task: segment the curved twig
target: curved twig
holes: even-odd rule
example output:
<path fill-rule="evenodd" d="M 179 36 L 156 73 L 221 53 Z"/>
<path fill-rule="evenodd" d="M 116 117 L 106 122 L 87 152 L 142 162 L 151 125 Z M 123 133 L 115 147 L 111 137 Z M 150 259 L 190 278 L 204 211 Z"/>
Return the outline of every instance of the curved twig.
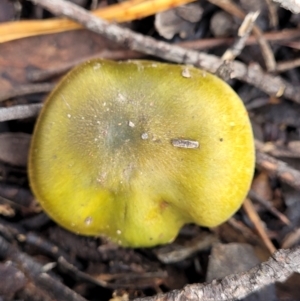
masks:
<path fill-rule="evenodd" d="M 29 0 L 40 5 L 51 12 L 56 15 L 63 15 L 81 24 L 85 27 L 92 31 L 102 35 L 111 40 L 126 46 L 131 49 L 159 57 L 169 61 L 186 64 L 192 64 L 214 73 L 222 65 L 223 61 L 216 56 L 200 52 L 185 49 L 181 47 L 158 41 L 152 38 L 134 32 L 126 28 L 122 28 L 114 24 L 110 24 L 94 16 L 78 6 L 66 1 L 58 0 Z M 248 67 L 244 64 L 235 60 L 232 64 L 232 70 L 231 77 L 241 80 L 255 86 L 270 95 L 279 97 L 283 96 L 296 102 L 300 103 L 300 88 L 296 87 L 280 78 L 269 75 L 263 72 L 256 64 Z"/>

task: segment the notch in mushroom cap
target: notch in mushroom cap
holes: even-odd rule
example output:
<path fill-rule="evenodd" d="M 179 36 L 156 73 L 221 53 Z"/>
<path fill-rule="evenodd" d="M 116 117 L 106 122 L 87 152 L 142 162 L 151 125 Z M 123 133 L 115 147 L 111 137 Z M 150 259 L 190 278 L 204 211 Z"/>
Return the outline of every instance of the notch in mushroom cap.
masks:
<path fill-rule="evenodd" d="M 151 246 L 171 242 L 185 222 L 211 227 L 222 223 L 238 210 L 250 186 L 254 168 L 254 146 L 251 128 L 246 110 L 236 93 L 224 82 L 215 76 L 197 68 L 146 61 L 115 62 L 97 59 L 84 63 L 69 73 L 49 96 L 37 121 L 30 150 L 29 175 L 32 189 L 43 208 L 58 224 L 76 233 L 96 236 L 103 235 L 124 246 L 136 247 Z"/>

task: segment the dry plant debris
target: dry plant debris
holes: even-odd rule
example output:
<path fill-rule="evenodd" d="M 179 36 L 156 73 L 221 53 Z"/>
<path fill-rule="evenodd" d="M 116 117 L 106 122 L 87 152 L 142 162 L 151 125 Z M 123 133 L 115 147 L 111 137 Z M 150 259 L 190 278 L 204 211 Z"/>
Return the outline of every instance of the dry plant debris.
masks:
<path fill-rule="evenodd" d="M 194 16 L 188 8 L 177 8 L 161 13 L 157 12 L 193 1 L 176 1 L 134 0 L 108 5 L 106 1 L 75 1 L 43 0 L 12 2 L 5 0 L 0 2 L 0 22 L 18 20 L 0 24 L 0 82 L 1 88 L 0 105 L 0 297 L 4 300 L 134 300 L 249 300 L 253 298 L 264 300 L 300 300 L 298 285 L 300 232 L 300 166 L 299 157 L 300 131 L 299 44 L 299 16 L 292 13 L 299 12 L 299 1 L 217 0 L 194 2 L 189 7 L 196 7 Z M 256 175 L 243 208 L 226 223 L 214 229 L 204 229 L 191 225 L 182 229 L 176 241 L 170 245 L 147 249 L 123 249 L 101 238 L 86 238 L 72 234 L 58 227 L 43 213 L 30 191 L 26 169 L 28 146 L 35 120 L 42 106 L 43 99 L 53 88 L 60 76 L 79 63 L 99 56 L 115 60 L 150 57 L 170 62 L 191 64 L 225 77 L 244 101 L 251 119 L 256 140 Z M 226 28 L 219 37 L 212 27 L 212 22 L 222 22 Z M 122 22 L 127 21 L 126 27 L 98 19 L 95 14 L 107 20 Z M 162 18 L 165 14 L 171 17 L 171 30 Z M 214 272 L 218 265 L 223 267 L 221 275 Z M 51 32 L 56 34 L 40 36 L 32 36 Z M 85 27 L 89 30 L 66 31 Z M 154 19 L 161 21 L 155 29 Z M 87 10 L 95 7 L 94 15 Z M 174 26 L 179 17 L 183 22 Z M 245 257 L 245 262 L 238 256 L 242 253 Z M 290 10 L 281 9 L 277 3 Z M 259 9 L 259 16 L 253 15 Z M 144 18 L 152 14 L 156 17 Z M 44 25 L 51 27 L 45 31 Z"/>
<path fill-rule="evenodd" d="M 121 2 L 117 4 L 98 9 L 93 12 L 94 16 L 100 17 L 108 21 L 115 22 L 126 22 L 146 17 L 158 12 L 166 10 L 170 8 L 182 5 L 186 3 L 192 2 L 195 0 L 131 0 L 129 1 Z M 55 33 L 82 28 L 79 24 L 66 19 L 53 19 L 49 20 L 41 20 L 29 21 L 11 22 L 0 25 L 0 43 L 22 38 L 39 35 Z"/>

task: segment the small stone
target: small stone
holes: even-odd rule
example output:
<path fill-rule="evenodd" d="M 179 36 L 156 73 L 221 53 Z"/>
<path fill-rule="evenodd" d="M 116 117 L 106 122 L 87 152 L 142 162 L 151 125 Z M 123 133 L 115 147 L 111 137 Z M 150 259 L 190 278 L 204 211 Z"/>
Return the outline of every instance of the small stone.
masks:
<path fill-rule="evenodd" d="M 131 121 L 128 122 L 129 127 L 135 127 L 135 124 Z"/>
<path fill-rule="evenodd" d="M 148 133 L 143 133 L 141 136 L 141 137 L 143 140 L 147 140 L 149 138 Z"/>

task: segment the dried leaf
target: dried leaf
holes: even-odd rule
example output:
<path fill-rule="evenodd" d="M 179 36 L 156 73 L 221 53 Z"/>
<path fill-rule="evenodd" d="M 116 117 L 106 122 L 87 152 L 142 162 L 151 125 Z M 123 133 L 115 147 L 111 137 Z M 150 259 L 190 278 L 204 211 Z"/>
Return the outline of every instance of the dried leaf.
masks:
<path fill-rule="evenodd" d="M 296 14 L 300 13 L 300 0 L 273 0 L 273 1 L 278 3 L 283 7 L 286 9 L 290 10 L 291 12 Z"/>
<path fill-rule="evenodd" d="M 192 3 L 187 5 L 168 10 L 160 13 L 157 13 L 155 17 L 155 27 L 158 32 L 162 36 L 167 39 L 172 39 L 177 33 L 182 38 L 186 38 L 192 36 L 194 32 L 196 24 L 202 17 L 203 10 L 198 3 Z"/>

